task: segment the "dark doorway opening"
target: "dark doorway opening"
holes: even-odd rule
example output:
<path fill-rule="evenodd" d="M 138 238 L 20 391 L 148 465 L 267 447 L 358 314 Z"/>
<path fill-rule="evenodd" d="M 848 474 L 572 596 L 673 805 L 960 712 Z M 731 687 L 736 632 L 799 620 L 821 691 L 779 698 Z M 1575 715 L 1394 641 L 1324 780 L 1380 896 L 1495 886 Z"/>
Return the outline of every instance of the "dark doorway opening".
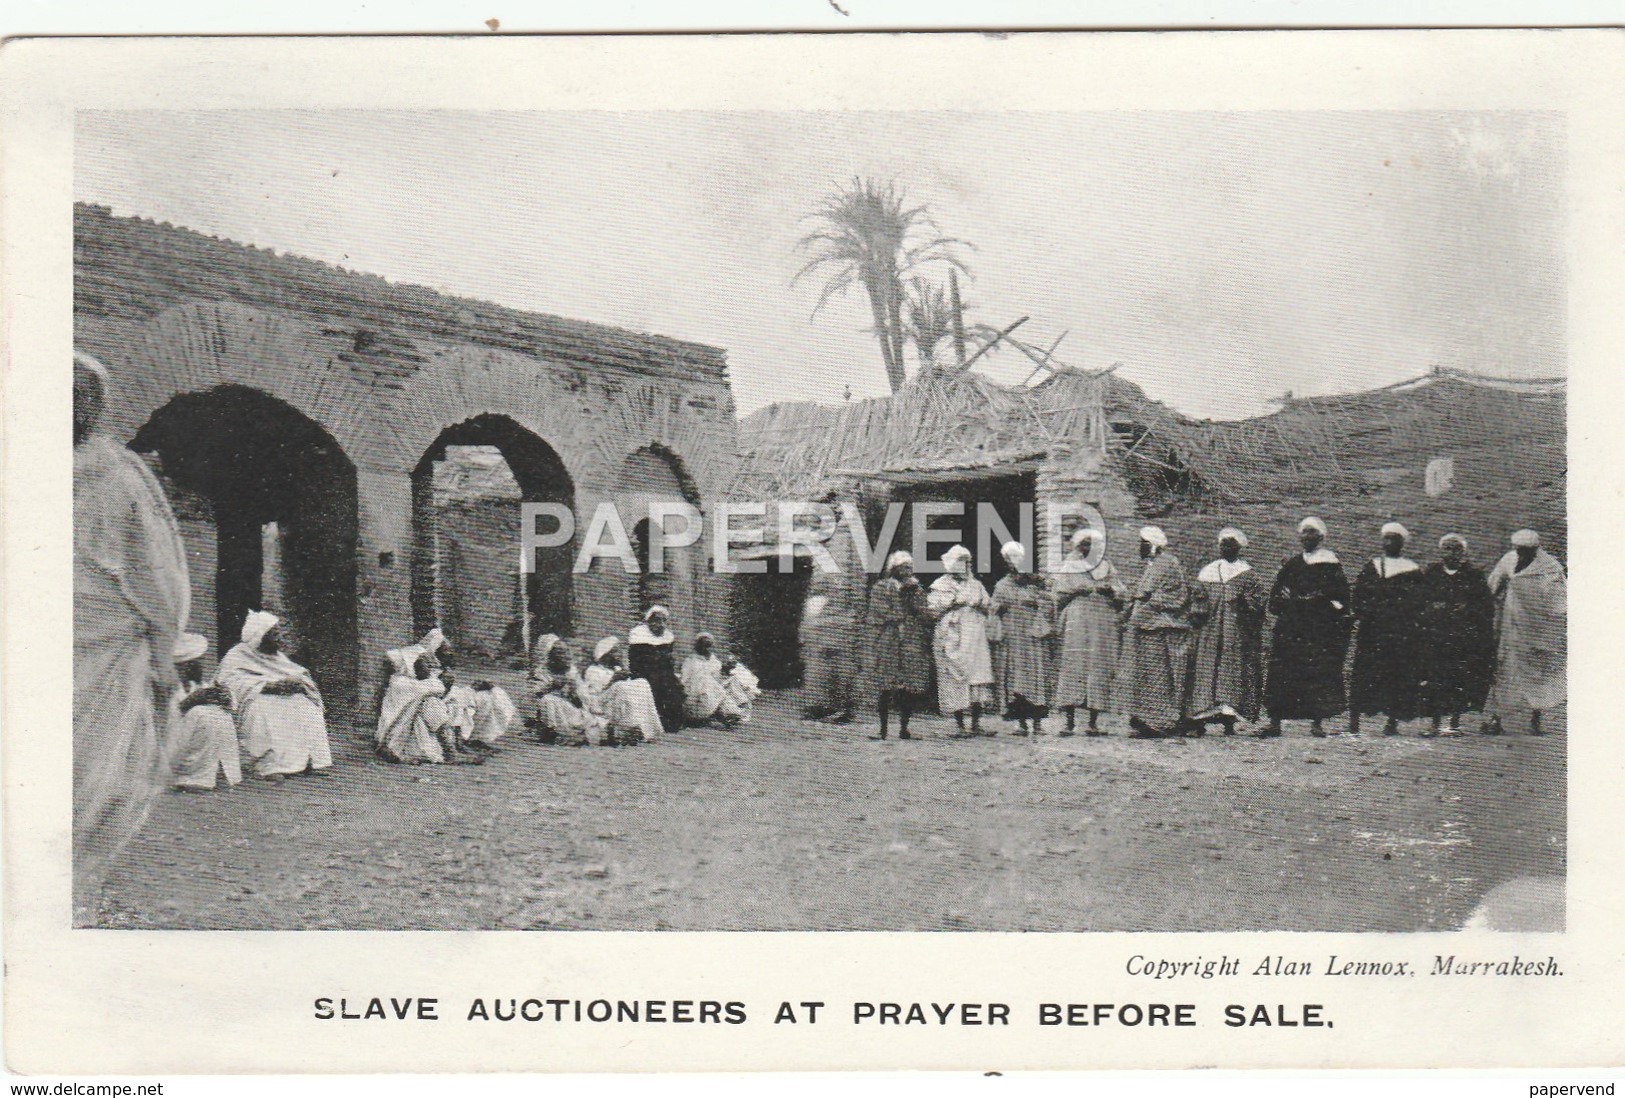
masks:
<path fill-rule="evenodd" d="M 891 498 L 906 505 L 891 548 L 913 551 L 913 505 L 924 502 L 958 504 L 964 509 L 960 515 L 932 515 L 927 522 L 928 530 L 958 530 L 960 542 L 974 553 L 972 568 L 989 590 L 1011 570 L 999 551 L 1006 537 L 1021 541 L 1027 550 L 1027 567 L 1035 567 L 1042 518 L 1036 511 L 1036 475 L 1032 471 L 951 479 L 935 479 L 898 483 Z M 925 549 L 926 559 L 937 564 L 954 541 L 932 543 Z M 940 566 L 921 580 L 927 583 L 940 572 Z"/>
<path fill-rule="evenodd" d="M 518 656 L 527 640 L 543 634 L 571 635 L 573 622 L 573 567 L 575 542 L 536 550 L 535 571 L 520 577 L 521 502 L 548 502 L 574 509 L 574 485 L 560 457 L 546 442 L 505 415 L 485 414 L 449 427 L 430 445 L 413 474 L 412 610 L 417 635 L 437 626 L 446 629 L 453 643 L 489 656 Z M 460 484 L 456 472 L 470 468 L 471 453 L 501 455 L 492 478 L 512 486 L 506 491 Z M 543 518 L 538 528 L 550 529 L 550 520 Z"/>
<path fill-rule="evenodd" d="M 331 435 L 297 409 L 261 391 L 237 385 L 178 395 L 154 414 L 129 445 L 138 452 L 156 454 L 162 475 L 184 495 L 207 503 L 187 516 L 190 540 L 213 535 L 213 583 L 194 581 L 193 628 L 212 632 L 218 655 L 237 642 L 247 610 L 263 608 L 284 616 L 289 650 L 312 672 L 331 710 L 352 711 L 356 698 L 358 667 L 356 609 L 358 517 L 355 467 Z"/>
<path fill-rule="evenodd" d="M 780 572 L 778 556 L 766 557 L 767 572 L 763 573 L 741 573 L 736 576 L 733 612 L 733 630 L 737 645 L 737 654 L 758 677 L 763 689 L 786 689 L 802 685 L 805 673 L 800 634 L 803 614 L 813 575 L 813 561 L 807 554 L 796 554 L 789 570 Z"/>

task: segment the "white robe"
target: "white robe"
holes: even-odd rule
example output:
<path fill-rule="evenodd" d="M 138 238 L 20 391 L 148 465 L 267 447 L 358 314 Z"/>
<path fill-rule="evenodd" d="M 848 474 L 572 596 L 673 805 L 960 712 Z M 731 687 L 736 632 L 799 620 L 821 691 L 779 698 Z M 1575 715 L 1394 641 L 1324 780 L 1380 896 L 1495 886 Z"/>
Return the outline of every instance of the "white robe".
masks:
<path fill-rule="evenodd" d="M 242 779 L 236 725 L 231 713 L 217 705 L 201 704 L 179 713 L 178 698 L 171 724 L 170 751 L 174 786 L 187 789 L 213 789 L 222 771 L 228 786 L 236 786 Z"/>
<path fill-rule="evenodd" d="M 215 679 L 232 692 L 241 741 L 261 777 L 299 773 L 307 768 L 324 769 L 333 765 L 325 724 L 324 707 L 315 684 L 307 670 L 283 654 L 269 655 L 248 644 L 238 643 L 222 660 Z M 304 685 L 305 694 L 264 696 L 262 692 L 269 683 L 290 678 Z"/>
<path fill-rule="evenodd" d="M 419 679 L 413 674 L 398 672 L 392 675 L 381 706 L 374 743 L 389 757 L 400 762 L 418 762 L 441 763 L 445 760 L 444 751 L 436 733 L 450 721 L 452 714 L 442 698 L 445 688 L 441 680 L 434 677 Z"/>
<path fill-rule="evenodd" d="M 751 718 L 754 700 L 761 694 L 758 677 L 741 663 L 736 663 L 734 667 L 723 679 L 723 687 L 726 697 L 722 712 L 741 724 L 748 723 Z"/>
<path fill-rule="evenodd" d="M 649 683 L 642 679 L 615 680 L 613 670 L 601 663 L 593 663 L 583 675 L 585 698 L 589 711 L 601 720 L 607 733 L 637 732 L 646 741 L 655 741 L 664 731 Z"/>
<path fill-rule="evenodd" d="M 992 699 L 991 687 L 994 679 L 987 629 L 987 615 L 993 600 L 977 578 L 949 573 L 938 577 L 929 588 L 927 598 L 928 609 L 938 619 L 933 638 L 933 648 L 938 674 L 939 709 L 945 714 L 963 712 L 973 704 L 988 705 Z"/>
<path fill-rule="evenodd" d="M 715 655 L 707 657 L 692 654 L 684 660 L 680 674 L 680 680 L 684 693 L 684 716 L 691 721 L 701 722 L 723 715 L 721 711 L 728 700 L 722 681 L 721 662 Z"/>

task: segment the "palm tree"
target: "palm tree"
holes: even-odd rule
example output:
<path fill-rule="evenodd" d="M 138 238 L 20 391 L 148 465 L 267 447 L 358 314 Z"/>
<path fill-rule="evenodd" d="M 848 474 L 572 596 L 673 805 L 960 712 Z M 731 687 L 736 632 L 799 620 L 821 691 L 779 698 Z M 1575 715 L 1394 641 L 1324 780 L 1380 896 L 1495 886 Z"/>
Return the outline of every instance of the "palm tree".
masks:
<path fill-rule="evenodd" d="M 827 278 L 813 312 L 814 317 L 831 298 L 860 283 L 868 296 L 890 388 L 894 393 L 904 385 L 903 275 L 929 263 L 939 262 L 969 272 L 952 250 L 964 241 L 943 237 L 923 206 L 908 207 L 895 184 L 854 177 L 850 186 L 838 187 L 807 217 L 819 225 L 800 239 L 798 249 L 812 254 L 792 282 L 820 270 Z"/>
<path fill-rule="evenodd" d="M 930 372 L 936 368 L 935 351 L 940 343 L 947 338 L 952 330 L 954 314 L 952 305 L 944 287 L 917 276 L 911 279 L 906 297 L 906 319 L 905 334 L 915 346 L 922 372 Z"/>

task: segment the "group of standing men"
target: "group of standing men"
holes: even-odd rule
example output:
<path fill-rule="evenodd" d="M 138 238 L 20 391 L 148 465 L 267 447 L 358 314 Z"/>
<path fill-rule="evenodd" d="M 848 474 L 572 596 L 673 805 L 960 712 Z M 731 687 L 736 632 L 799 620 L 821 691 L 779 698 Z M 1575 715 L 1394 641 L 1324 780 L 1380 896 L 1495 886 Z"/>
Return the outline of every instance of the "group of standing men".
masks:
<path fill-rule="evenodd" d="M 1055 708 L 1065 713 L 1065 735 L 1075 734 L 1079 712 L 1087 714 L 1086 735 L 1101 735 L 1100 714 L 1121 713 L 1137 738 L 1201 734 L 1213 723 L 1232 735 L 1242 722 L 1259 722 L 1257 737 L 1278 737 L 1285 720 L 1308 720 L 1312 736 L 1327 736 L 1326 721 L 1347 712 L 1349 734 L 1358 735 L 1362 716 L 1383 716 L 1385 735 L 1397 735 L 1401 720 L 1432 718 L 1425 735 L 1458 734 L 1466 712 L 1486 711 L 1483 733 L 1500 734 L 1505 716 L 1528 713 L 1530 734 L 1543 735 L 1542 714 L 1566 698 L 1566 576 L 1531 529 L 1513 533 L 1509 550 L 1487 575 L 1467 560 L 1467 540 L 1454 533 L 1440 539 L 1440 560 L 1424 567 L 1404 554 L 1410 534 L 1396 521 L 1381 527 L 1381 551 L 1364 563 L 1351 585 L 1339 557 L 1325 545 L 1326 523 L 1309 516 L 1297 527 L 1302 551 L 1286 560 L 1269 587 L 1244 557 L 1249 539 L 1235 526 L 1218 531 L 1218 556 L 1189 578 L 1160 527 L 1139 530 L 1140 576 L 1130 587 L 1095 544 L 1096 530 L 1078 530 L 1062 567 L 1047 575 L 1025 570 L 1026 547 L 1011 541 L 1001 551 L 1011 570 L 990 593 L 970 570 L 970 550 L 955 545 L 943 557 L 945 573 L 925 588 L 916 577 L 908 553 L 893 553 L 869 594 L 865 613 L 883 740 L 895 715 L 904 739 L 913 702 L 930 691 L 934 671 L 938 711 L 952 716 L 961 735 L 983 735 L 982 715 L 998 706 L 1022 735 L 1042 732 L 1042 722 Z"/>

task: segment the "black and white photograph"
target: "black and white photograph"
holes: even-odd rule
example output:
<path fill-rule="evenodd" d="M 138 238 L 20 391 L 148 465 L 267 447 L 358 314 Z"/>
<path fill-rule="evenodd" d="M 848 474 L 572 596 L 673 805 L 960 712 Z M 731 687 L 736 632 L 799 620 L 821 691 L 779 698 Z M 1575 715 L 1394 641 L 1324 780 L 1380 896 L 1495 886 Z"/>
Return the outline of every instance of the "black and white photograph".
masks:
<path fill-rule="evenodd" d="M 1581 224 L 1603 175 L 1577 174 L 1597 124 L 1538 96 L 1207 99 L 897 95 L 717 96 L 698 70 L 762 74 L 803 45 L 811 83 L 832 42 L 532 43 L 560 88 L 595 65 L 687 76 L 699 89 L 587 107 L 591 96 L 354 99 L 81 96 L 56 122 L 70 156 L 54 230 L 72 249 L 59 361 L 28 366 L 71 398 L 72 434 L 55 445 L 72 545 L 52 551 L 64 645 L 54 737 L 71 757 L 71 826 L 49 841 L 64 897 L 36 911 L 51 934 L 94 951 L 190 950 L 219 979 L 316 950 L 232 1024 L 312 1027 L 324 1044 L 352 1019 L 406 1017 L 465 947 L 469 968 L 438 1008 L 459 1025 L 519 1021 L 608 1032 L 693 1010 L 695 1064 L 726 1064 L 729 1029 L 782 1024 L 795 994 L 729 994 L 726 962 L 690 996 L 670 991 L 687 943 L 767 975 L 775 942 L 794 943 L 804 979 L 847 947 L 894 958 L 834 1008 L 858 1032 L 891 1026 L 1234 1027 L 1326 1040 L 1383 1010 L 1287 990 L 1296 976 L 1370 995 L 1426 984 L 1426 995 L 1547 1002 L 1580 967 L 1571 841 L 1602 862 L 1570 799 L 1597 804 L 1603 762 L 1570 712 L 1570 536 L 1596 556 L 1602 480 L 1569 483 L 1571 443 L 1605 411 L 1570 401 L 1570 376 L 1602 354 Z M 939 65 L 1033 80 L 1035 59 L 1099 56 L 1074 36 L 851 39 L 928 90 Z M 996 972 L 1003 944 L 1032 987 L 1073 965 L 1071 997 L 977 1003 L 971 975 L 931 992 L 887 993 L 886 972 Z M 1236 1063 L 1323 1061 L 1337 1053 L 1284 1038 Z M 551 997 L 524 957 L 569 973 L 630 964 Z M 1170 994 L 1223 989 L 1237 987 L 1186 1023 Z M 860 1041 L 853 1064 L 890 1062 Z"/>
<path fill-rule="evenodd" d="M 85 112 L 77 120 L 74 226 L 76 923 L 160 929 L 1099 930 L 1562 930 L 1565 863 L 1566 367 L 1561 119 L 1531 113 L 997 114 L 762 112 L 606 114 Z"/>

